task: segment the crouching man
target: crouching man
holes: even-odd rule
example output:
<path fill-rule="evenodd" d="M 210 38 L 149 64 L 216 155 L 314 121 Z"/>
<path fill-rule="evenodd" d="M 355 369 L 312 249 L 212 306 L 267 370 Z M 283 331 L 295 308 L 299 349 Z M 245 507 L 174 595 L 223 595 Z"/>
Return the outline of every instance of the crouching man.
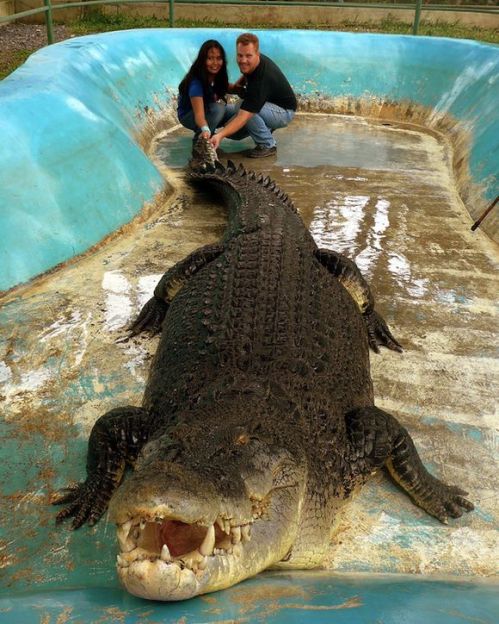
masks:
<path fill-rule="evenodd" d="M 246 33 L 237 37 L 237 62 L 242 75 L 235 84 L 229 85 L 229 92 L 240 94 L 241 101 L 234 105 L 227 105 L 227 113 L 233 112 L 234 116 L 211 139 L 213 146 L 218 148 L 223 138 L 238 140 L 251 136 L 257 146 L 247 154 L 253 158 L 269 157 L 276 154 L 276 142 L 273 136 L 273 131 L 287 126 L 294 117 L 297 106 L 296 97 L 287 79 L 277 65 L 268 57 L 259 52 L 259 39 L 254 34 Z"/>

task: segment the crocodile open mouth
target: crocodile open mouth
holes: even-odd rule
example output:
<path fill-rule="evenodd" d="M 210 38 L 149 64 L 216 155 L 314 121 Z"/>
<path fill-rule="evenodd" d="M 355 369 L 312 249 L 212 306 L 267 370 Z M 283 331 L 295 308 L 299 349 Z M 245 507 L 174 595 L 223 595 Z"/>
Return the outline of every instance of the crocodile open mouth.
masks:
<path fill-rule="evenodd" d="M 160 560 L 166 564 L 172 564 L 197 572 L 205 569 L 210 559 L 214 557 L 232 555 L 239 544 L 250 541 L 253 519 L 245 524 L 234 524 L 229 520 L 218 517 L 214 524 L 207 527 L 196 524 L 188 524 L 178 520 L 158 517 L 153 519 L 138 518 L 130 520 L 118 526 L 117 534 L 121 552 L 117 558 L 118 568 L 126 568 L 132 563 L 146 559 L 152 562 Z"/>

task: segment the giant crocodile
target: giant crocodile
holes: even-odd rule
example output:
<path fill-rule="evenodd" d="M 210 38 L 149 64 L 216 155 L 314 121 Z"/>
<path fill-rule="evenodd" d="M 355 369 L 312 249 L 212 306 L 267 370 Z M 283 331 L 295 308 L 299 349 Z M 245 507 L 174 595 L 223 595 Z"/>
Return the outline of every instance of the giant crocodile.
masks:
<path fill-rule="evenodd" d="M 225 588 L 268 568 L 311 568 L 321 565 L 327 552 L 336 513 L 348 498 L 375 471 L 385 467 L 416 504 L 443 522 L 474 508 L 462 490 L 440 481 L 425 470 L 408 432 L 391 415 L 374 406 L 368 347 L 401 350 L 381 316 L 375 311 L 372 292 L 353 262 L 336 252 L 318 248 L 289 199 L 268 177 L 259 176 L 233 164 L 221 165 L 208 142 L 200 139 L 190 168 L 192 180 L 217 188 L 228 208 L 228 226 L 220 243 L 200 248 L 165 273 L 131 330 L 162 331 L 141 406 L 112 409 L 96 421 L 89 439 L 86 481 L 56 493 L 54 503 L 66 505 L 56 520 L 73 517 L 72 528 L 95 523 L 107 508 L 116 525 L 120 552 L 117 559 L 118 574 L 126 589 L 134 595 L 156 600 L 179 600 Z M 133 466 L 133 472 L 124 480 L 126 465 Z"/>

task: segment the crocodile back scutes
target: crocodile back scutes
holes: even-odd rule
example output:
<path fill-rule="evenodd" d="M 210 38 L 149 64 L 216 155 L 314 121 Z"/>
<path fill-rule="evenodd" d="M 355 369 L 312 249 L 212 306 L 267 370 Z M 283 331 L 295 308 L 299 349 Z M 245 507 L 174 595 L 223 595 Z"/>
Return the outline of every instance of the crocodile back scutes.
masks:
<path fill-rule="evenodd" d="M 266 175 L 248 170 L 240 163 L 237 167 L 230 159 L 225 166 L 218 161 L 212 170 L 190 172 L 190 180 L 211 185 L 221 193 L 229 209 L 229 220 L 226 238 L 238 233 L 259 229 L 271 222 L 276 213 L 291 214 L 297 228 L 304 230 L 304 226 L 291 199 L 279 186 L 273 179 Z"/>

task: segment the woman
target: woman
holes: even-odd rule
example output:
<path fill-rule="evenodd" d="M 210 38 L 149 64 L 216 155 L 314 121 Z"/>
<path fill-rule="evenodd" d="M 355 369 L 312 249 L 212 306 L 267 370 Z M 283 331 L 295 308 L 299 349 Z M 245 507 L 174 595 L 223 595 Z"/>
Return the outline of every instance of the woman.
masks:
<path fill-rule="evenodd" d="M 177 112 L 180 123 L 185 127 L 194 131 L 194 141 L 200 135 L 208 139 L 214 132 L 216 128 L 223 124 L 226 116 L 226 102 L 225 97 L 228 91 L 228 77 L 225 51 L 219 42 L 215 40 L 208 40 L 202 44 L 197 57 L 188 72 L 179 85 L 179 95 Z"/>

